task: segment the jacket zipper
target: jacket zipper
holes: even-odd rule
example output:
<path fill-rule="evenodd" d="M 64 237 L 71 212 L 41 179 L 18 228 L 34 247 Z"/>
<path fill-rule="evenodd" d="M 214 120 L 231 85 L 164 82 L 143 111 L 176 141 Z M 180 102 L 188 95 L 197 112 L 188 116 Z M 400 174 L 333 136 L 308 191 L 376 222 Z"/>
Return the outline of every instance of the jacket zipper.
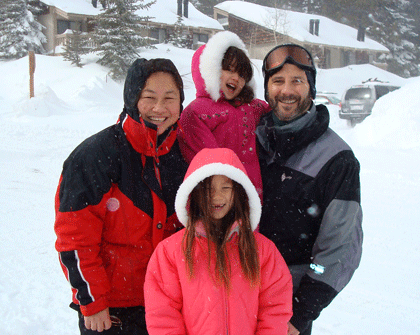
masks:
<path fill-rule="evenodd" d="M 159 146 L 158 145 L 158 136 L 156 132 L 156 144 L 154 162 L 155 174 L 158 181 L 161 189 L 162 189 L 162 185 L 161 180 L 159 167 L 160 161 L 158 155 Z M 169 134 L 168 135 L 169 137 Z"/>
<path fill-rule="evenodd" d="M 228 302 L 226 289 L 225 287 L 223 288 L 224 294 L 225 312 L 225 319 L 226 335 L 230 334 L 229 333 L 229 317 Z"/>

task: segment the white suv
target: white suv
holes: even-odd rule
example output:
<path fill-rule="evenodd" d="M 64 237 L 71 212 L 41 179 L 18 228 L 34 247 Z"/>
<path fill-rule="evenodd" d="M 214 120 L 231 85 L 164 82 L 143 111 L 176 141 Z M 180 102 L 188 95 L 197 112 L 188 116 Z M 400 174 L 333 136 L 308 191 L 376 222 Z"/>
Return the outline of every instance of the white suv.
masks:
<path fill-rule="evenodd" d="M 360 85 L 354 85 L 347 89 L 343 96 L 341 103 L 341 108 L 339 111 L 339 117 L 343 119 L 348 119 L 351 126 L 355 126 L 358 123 L 362 122 L 365 118 L 371 114 L 374 104 L 378 98 L 390 92 L 400 88 L 401 87 L 381 82 L 371 82 Z"/>

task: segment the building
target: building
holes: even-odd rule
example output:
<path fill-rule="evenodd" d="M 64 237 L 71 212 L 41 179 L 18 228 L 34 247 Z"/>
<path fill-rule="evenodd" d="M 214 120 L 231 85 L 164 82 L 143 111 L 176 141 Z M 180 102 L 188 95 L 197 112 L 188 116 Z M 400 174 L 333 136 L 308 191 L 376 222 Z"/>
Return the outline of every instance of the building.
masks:
<path fill-rule="evenodd" d="M 37 21 L 44 26 L 43 32 L 47 40 L 44 46 L 44 48 L 48 54 L 54 54 L 60 50 L 56 47 L 64 46 L 66 42 L 72 36 L 72 29 L 86 33 L 92 32 L 94 27 L 93 24 L 93 20 L 94 16 L 100 13 L 100 8 L 95 8 L 90 1 L 82 0 L 74 0 L 70 1 L 60 0 L 42 0 L 35 3 L 41 9 L 41 13 L 37 17 Z"/>
<path fill-rule="evenodd" d="M 145 11 L 139 11 L 138 16 L 150 16 L 150 21 L 146 24 L 150 28 L 148 36 L 155 39 L 157 43 L 164 43 L 169 34 L 173 31 L 174 27 L 179 19 L 181 19 L 185 35 L 189 36 L 192 42 L 191 49 L 196 49 L 202 44 L 207 42 L 210 37 L 219 31 L 224 30 L 223 26 L 216 20 L 200 12 L 187 0 L 157 0 L 155 4 L 151 6 L 149 10 Z"/>
<path fill-rule="evenodd" d="M 149 29 L 144 29 L 142 34 L 153 39 L 157 43 L 163 43 L 179 21 L 182 20 L 182 24 L 185 35 L 188 35 L 191 40 L 191 48 L 196 48 L 202 43 L 206 43 L 209 37 L 219 31 L 224 30 L 223 26 L 216 20 L 205 15 L 197 10 L 192 4 L 185 0 L 158 0 L 147 10 L 139 10 L 136 14 L 142 17 L 149 16 L 148 21 L 143 23 Z M 89 39 L 94 29 L 94 20 L 95 16 L 101 13 L 102 7 L 98 1 L 92 0 L 42 0 L 33 2 L 42 10 L 37 19 L 45 28 L 43 32 L 47 40 L 44 47 L 48 54 L 58 54 L 62 48 L 72 37 L 72 30 L 82 31 L 84 38 Z"/>
<path fill-rule="evenodd" d="M 319 68 L 336 68 L 354 64 L 364 64 L 368 63 L 386 69 L 386 65 L 381 59 L 390 52 L 386 47 L 366 36 L 364 28 L 356 29 L 322 16 L 272 8 L 242 1 L 226 1 L 214 6 L 214 16 L 225 28 L 237 34 L 245 43 L 252 58 L 263 59 L 267 52 L 276 45 L 284 43 L 295 43 L 303 46 L 311 51 Z"/>

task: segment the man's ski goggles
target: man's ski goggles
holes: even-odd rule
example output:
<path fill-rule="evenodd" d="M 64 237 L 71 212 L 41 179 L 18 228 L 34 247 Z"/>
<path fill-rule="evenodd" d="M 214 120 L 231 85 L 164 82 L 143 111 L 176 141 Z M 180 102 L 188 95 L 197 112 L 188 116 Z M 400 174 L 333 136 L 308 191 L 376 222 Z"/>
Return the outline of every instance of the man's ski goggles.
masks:
<path fill-rule="evenodd" d="M 298 66 L 305 70 L 314 70 L 315 68 L 312 57 L 306 49 L 298 45 L 292 44 L 284 44 L 276 47 L 269 52 L 264 59 L 263 64 L 263 70 L 265 73 L 276 69 L 281 67 L 288 61 Z"/>

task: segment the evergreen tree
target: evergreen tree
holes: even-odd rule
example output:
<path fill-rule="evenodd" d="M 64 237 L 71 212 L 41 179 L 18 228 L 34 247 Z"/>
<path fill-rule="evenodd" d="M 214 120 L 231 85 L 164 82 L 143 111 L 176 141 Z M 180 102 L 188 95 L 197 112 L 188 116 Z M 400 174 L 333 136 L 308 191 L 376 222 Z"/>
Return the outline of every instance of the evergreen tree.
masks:
<path fill-rule="evenodd" d="M 413 0 L 406 1 L 396 0 L 322 0 L 324 3 L 322 14 L 335 20 L 352 26 L 356 28 L 360 26 L 366 28 L 366 34 L 371 38 L 379 42 L 390 50 L 390 54 L 384 60 L 388 65 L 388 71 L 404 77 L 419 75 L 420 52 L 417 47 L 419 43 L 419 31 L 416 27 L 417 18 L 416 11 L 420 11 L 420 7 L 417 1 Z"/>
<path fill-rule="evenodd" d="M 83 38 L 83 34 L 80 30 L 72 30 L 72 34 L 70 39 L 66 43 L 63 55 L 64 59 L 71 62 L 71 64 L 82 68 L 81 57 L 82 55 L 87 53 L 91 50 L 87 46 L 87 39 Z"/>
<path fill-rule="evenodd" d="M 192 39 L 190 35 L 188 35 L 187 31 L 183 22 L 183 17 L 179 16 L 178 17 L 176 24 L 175 22 L 174 28 L 170 34 L 167 40 L 167 44 L 168 42 L 177 47 L 184 48 L 192 49 Z"/>
<path fill-rule="evenodd" d="M 26 0 L 2 0 L 0 7 L 0 59 L 16 59 L 21 58 L 27 55 L 29 50 L 32 50 L 36 53 L 44 53 L 45 51 L 42 44 L 46 39 L 41 30 L 42 29 L 42 25 L 35 21 L 32 13 L 28 10 Z"/>
<path fill-rule="evenodd" d="M 110 68 L 110 76 L 116 80 L 122 80 L 125 76 L 129 67 L 135 59 L 139 57 L 138 50 L 139 47 L 151 47 L 149 38 L 141 36 L 141 30 L 148 28 L 140 23 L 147 21 L 150 17 L 140 17 L 134 13 L 139 9 L 147 9 L 156 2 L 154 1 L 143 4 L 143 0 L 108 0 L 107 5 L 95 19 L 96 25 L 94 35 L 94 40 L 97 46 L 94 50 L 98 52 L 100 58 L 97 63 Z"/>
<path fill-rule="evenodd" d="M 48 6 L 38 0 L 27 0 L 27 7 L 30 12 L 36 17 L 39 15 L 48 11 Z"/>
<path fill-rule="evenodd" d="M 418 16 L 412 13 L 419 9 L 419 5 L 417 1 L 396 1 L 385 6 L 386 11 L 383 17 L 383 24 L 375 31 L 378 33 L 381 43 L 385 45 L 391 52 L 391 56 L 387 58 L 388 70 L 399 75 L 404 77 L 419 76 L 420 72 L 419 63 L 420 65 L 420 51 L 418 47 L 419 43 L 419 31 L 417 27 Z"/>

